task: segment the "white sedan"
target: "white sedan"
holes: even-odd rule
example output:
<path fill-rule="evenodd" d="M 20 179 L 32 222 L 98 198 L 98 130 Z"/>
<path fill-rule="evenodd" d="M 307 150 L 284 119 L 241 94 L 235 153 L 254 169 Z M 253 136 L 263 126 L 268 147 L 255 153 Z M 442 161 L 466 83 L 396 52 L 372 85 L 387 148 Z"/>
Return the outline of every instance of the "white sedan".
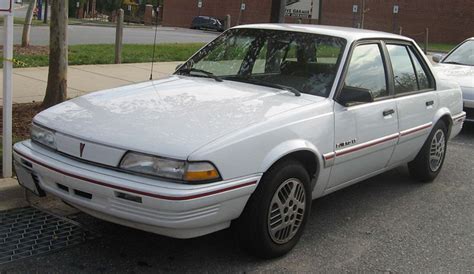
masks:
<path fill-rule="evenodd" d="M 463 93 L 464 109 L 467 114 L 466 121 L 474 122 L 474 36 L 461 43 L 445 56 L 438 54 L 433 56 L 433 60 L 439 64 L 434 67 L 440 78 L 455 81 L 460 85 Z"/>
<path fill-rule="evenodd" d="M 412 39 L 392 34 L 355 29 L 307 25 L 284 25 L 262 24 L 242 26 L 230 29 L 196 53 L 169 78 L 99 92 L 76 98 L 41 112 L 34 118 L 30 140 L 14 144 L 15 166 L 21 185 L 40 195 L 51 194 L 84 212 L 105 220 L 147 231 L 178 238 L 196 237 L 233 226 L 243 246 L 255 255 L 268 258 L 283 255 L 294 247 L 302 233 L 310 212 L 312 200 L 407 163 L 411 174 L 419 181 L 433 181 L 440 171 L 445 157 L 447 141 L 459 133 L 465 118 L 459 85 L 439 80 L 433 72 L 429 62 Z"/>

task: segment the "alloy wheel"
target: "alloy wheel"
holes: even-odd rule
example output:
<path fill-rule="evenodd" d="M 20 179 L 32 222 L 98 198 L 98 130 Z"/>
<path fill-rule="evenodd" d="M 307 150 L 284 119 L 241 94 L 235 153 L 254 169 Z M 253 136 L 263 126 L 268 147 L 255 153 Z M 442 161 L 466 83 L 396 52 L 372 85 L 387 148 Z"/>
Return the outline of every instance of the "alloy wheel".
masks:
<path fill-rule="evenodd" d="M 431 171 L 436 172 L 441 166 L 444 157 L 446 144 L 444 131 L 440 129 L 438 129 L 433 136 L 433 138 L 431 142 L 429 160 L 429 164 Z"/>
<path fill-rule="evenodd" d="M 297 233 L 303 221 L 306 204 L 306 194 L 303 183 L 299 180 L 295 178 L 290 178 L 281 184 L 275 193 L 271 201 L 268 214 L 268 229 L 271 239 L 278 244 L 284 244 L 290 241 Z"/>

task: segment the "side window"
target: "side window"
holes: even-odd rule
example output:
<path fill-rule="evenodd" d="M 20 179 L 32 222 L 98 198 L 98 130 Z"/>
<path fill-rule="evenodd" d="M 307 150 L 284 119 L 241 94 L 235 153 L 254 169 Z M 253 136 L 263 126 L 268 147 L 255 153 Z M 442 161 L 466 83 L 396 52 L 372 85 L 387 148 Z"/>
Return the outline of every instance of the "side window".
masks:
<path fill-rule="evenodd" d="M 353 51 L 348 70 L 344 84 L 346 87 L 353 88 L 365 89 L 370 91 L 374 99 L 375 99 L 389 95 L 387 87 L 386 76 L 384 65 L 380 48 L 378 44 L 359 45 Z"/>
<path fill-rule="evenodd" d="M 408 92 L 417 91 L 418 89 L 417 77 L 415 73 L 413 65 L 412 60 L 407 49 L 405 45 L 387 45 L 387 47 L 392 65 L 394 77 L 394 81 L 395 93 L 398 94 Z"/>
<path fill-rule="evenodd" d="M 410 46 L 409 48 L 409 52 L 414 64 L 415 70 L 417 77 L 419 90 L 430 89 L 431 89 L 435 86 L 432 85 L 432 81 L 428 76 L 428 75 L 413 51 L 413 50 Z"/>

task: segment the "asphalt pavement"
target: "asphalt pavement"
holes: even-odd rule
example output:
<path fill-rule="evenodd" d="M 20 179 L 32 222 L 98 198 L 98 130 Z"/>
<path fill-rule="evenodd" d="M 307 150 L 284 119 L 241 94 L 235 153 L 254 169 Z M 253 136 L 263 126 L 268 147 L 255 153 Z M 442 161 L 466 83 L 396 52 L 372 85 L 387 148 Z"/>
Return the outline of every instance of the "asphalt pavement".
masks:
<path fill-rule="evenodd" d="M 68 41 L 70 45 L 81 44 L 111 44 L 115 43 L 115 28 L 106 26 L 94 26 L 68 25 Z M 158 27 L 157 36 L 157 43 L 193 43 L 195 42 L 206 43 L 212 40 L 220 34 L 218 32 L 204 31 L 181 28 L 163 27 Z M 155 28 L 151 27 L 129 27 L 125 26 L 123 36 L 123 43 L 128 44 L 153 44 L 154 38 Z M 30 37 L 31 45 L 49 45 L 49 26 L 32 26 Z M 14 44 L 21 44 L 22 29 L 24 28 L 20 25 L 14 25 Z M 3 35 L 0 35 L 0 44 L 3 44 Z M 0 26 L 0 32 L 3 32 L 3 26 Z"/>
<path fill-rule="evenodd" d="M 80 272 L 84 273 L 117 272 L 256 272 L 264 271 L 275 272 L 303 271 L 318 272 L 441 272 L 467 273 L 474 271 L 474 125 L 467 124 L 459 136 L 450 142 L 444 167 L 435 182 L 427 184 L 418 183 L 410 178 L 406 168 L 401 167 L 314 201 L 309 221 L 300 242 L 293 251 L 284 257 L 272 260 L 260 260 L 249 256 L 240 250 L 229 229 L 191 240 L 177 240 L 112 224 L 81 214 L 73 217 L 85 227 L 94 231 L 99 238 L 61 251 L 18 261 L 0 266 L 0 273 L 18 272 L 53 273 Z"/>

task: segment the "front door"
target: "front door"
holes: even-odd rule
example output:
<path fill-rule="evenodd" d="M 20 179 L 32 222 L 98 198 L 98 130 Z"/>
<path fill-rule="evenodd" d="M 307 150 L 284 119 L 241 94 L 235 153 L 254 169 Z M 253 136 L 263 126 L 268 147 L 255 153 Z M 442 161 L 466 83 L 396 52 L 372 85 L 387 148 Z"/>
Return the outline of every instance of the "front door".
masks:
<path fill-rule="evenodd" d="M 328 188 L 338 188 L 370 175 L 385 168 L 391 157 L 398 139 L 398 114 L 396 102 L 390 93 L 387 70 L 387 65 L 384 60 L 382 52 L 382 44 L 373 42 L 357 45 L 353 50 L 343 85 L 351 90 L 362 90 L 369 91 L 373 98 L 374 102 L 358 103 L 354 101 L 355 105 L 344 106 L 335 102 L 335 147 L 333 167 Z M 345 92 L 347 88 L 342 88 L 340 92 Z"/>

